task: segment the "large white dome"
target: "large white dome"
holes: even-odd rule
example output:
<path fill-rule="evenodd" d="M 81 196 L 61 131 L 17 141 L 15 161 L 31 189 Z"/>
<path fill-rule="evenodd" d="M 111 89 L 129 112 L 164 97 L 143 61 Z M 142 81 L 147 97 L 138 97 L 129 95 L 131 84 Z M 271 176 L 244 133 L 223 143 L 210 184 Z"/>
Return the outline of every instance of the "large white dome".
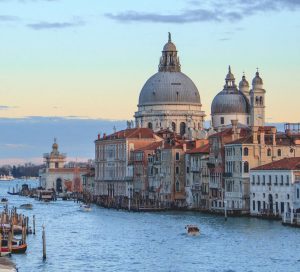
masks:
<path fill-rule="evenodd" d="M 197 88 L 191 79 L 182 72 L 159 72 L 150 77 L 147 81 L 140 92 L 139 101 L 139 106 L 143 105 L 166 104 L 201 104 L 200 96 Z"/>

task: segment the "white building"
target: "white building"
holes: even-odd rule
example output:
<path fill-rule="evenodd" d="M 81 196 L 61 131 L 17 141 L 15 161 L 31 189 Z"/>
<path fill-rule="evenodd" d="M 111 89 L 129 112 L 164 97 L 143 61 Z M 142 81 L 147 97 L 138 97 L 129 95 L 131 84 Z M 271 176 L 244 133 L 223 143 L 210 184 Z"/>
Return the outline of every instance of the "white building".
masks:
<path fill-rule="evenodd" d="M 300 157 L 295 157 L 293 158 L 287 158 L 251 169 L 250 174 L 251 183 L 250 184 L 250 211 L 251 215 L 272 215 L 282 217 L 285 212 L 289 212 L 292 210 L 300 210 Z"/>
<path fill-rule="evenodd" d="M 159 65 L 159 71 L 147 80 L 140 93 L 138 107 L 138 111 L 135 113 L 136 127 L 150 128 L 156 131 L 163 129 L 169 129 L 174 131 L 179 134 L 195 138 L 201 137 L 205 114 L 201 109 L 202 106 L 198 89 L 190 78 L 181 72 L 181 67 L 177 53 L 176 45 L 171 41 L 171 36 L 169 32 L 169 39 L 163 49 Z"/>
<path fill-rule="evenodd" d="M 55 138 L 52 147 L 52 152 L 44 154 L 45 168 L 41 169 L 39 175 L 40 182 L 40 186 L 46 189 L 53 189 L 59 193 L 69 191 L 80 191 L 82 183 L 82 175 L 88 172 L 86 168 L 79 168 L 75 167 L 73 168 L 65 167 L 66 159 L 66 153 L 60 153 L 58 149 L 58 145 Z"/>
<path fill-rule="evenodd" d="M 225 84 L 223 90 L 217 94 L 213 100 L 211 107 L 211 111 L 212 125 L 215 130 L 223 129 L 231 125 L 231 120 L 238 120 L 239 126 L 264 126 L 265 120 L 265 94 L 266 92 L 263 88 L 263 82 L 257 71 L 252 83 L 252 89 L 249 91 L 249 84 L 244 74 L 238 88 L 235 82 L 235 78 L 231 71 L 230 65 L 229 70 L 225 80 Z"/>

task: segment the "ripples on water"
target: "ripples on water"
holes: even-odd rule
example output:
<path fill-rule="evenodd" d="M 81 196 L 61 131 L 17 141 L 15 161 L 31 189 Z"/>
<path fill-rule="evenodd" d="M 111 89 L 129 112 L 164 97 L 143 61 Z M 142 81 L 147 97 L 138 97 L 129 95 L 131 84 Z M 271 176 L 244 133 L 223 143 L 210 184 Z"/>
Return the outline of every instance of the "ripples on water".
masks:
<path fill-rule="evenodd" d="M 282 226 L 280 222 L 260 220 L 253 218 L 229 218 L 226 223 L 222 217 L 190 212 L 142 213 L 136 213 L 102 208 L 94 206 L 91 212 L 83 212 L 79 210 L 79 204 L 69 201 L 59 201 L 46 204 L 27 198 L 5 195 L 9 185 L 16 184 L 15 181 L 10 183 L 4 182 L 0 183 L 0 191 L 1 195 L 9 198 L 10 205 L 19 207 L 22 203 L 33 203 L 33 211 L 24 210 L 24 214 L 29 215 L 32 224 L 32 215 L 36 214 L 37 234 L 28 236 L 28 252 L 23 255 L 13 255 L 11 259 L 15 262 L 20 271 L 145 271 L 222 271 L 226 272 L 253 271 L 300 271 L 300 229 L 296 229 Z M 201 235 L 197 237 L 186 236 L 184 228 L 186 224 L 196 224 L 200 226 Z M 47 262 L 42 262 L 42 250 L 41 227 L 44 222 L 46 229 L 47 253 Z"/>

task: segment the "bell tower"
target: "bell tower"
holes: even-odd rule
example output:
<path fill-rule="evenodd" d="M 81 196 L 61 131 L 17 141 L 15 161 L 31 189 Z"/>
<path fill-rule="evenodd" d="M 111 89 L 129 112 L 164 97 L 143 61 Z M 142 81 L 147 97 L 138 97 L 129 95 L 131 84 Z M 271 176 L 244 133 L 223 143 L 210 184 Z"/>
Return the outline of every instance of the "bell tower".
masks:
<path fill-rule="evenodd" d="M 252 81 L 252 88 L 250 92 L 251 108 L 251 126 L 264 126 L 265 124 L 265 95 L 266 91 L 263 87 L 263 81 L 261 78 L 257 69 L 256 75 L 255 76 Z"/>

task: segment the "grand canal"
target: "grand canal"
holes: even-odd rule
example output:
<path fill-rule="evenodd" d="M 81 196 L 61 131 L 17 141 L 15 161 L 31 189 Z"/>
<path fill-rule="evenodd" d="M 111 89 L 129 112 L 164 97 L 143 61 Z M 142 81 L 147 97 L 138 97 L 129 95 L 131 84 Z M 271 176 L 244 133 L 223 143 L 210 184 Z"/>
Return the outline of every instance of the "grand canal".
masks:
<path fill-rule="evenodd" d="M 94 206 L 91 212 L 81 212 L 78 204 L 71 201 L 58 201 L 46 204 L 33 199 L 16 196 L 8 196 L 6 193 L 9 187 L 24 183 L 23 181 L 0 182 L 0 195 L 9 198 L 9 205 L 18 207 L 23 203 L 33 203 L 33 210 L 23 212 L 31 218 L 35 213 L 37 222 L 36 235 L 28 235 L 28 252 L 23 255 L 14 255 L 10 258 L 16 265 L 19 271 L 145 271 L 274 271 L 300 271 L 300 229 L 284 227 L 277 221 L 269 221 L 252 218 L 229 218 L 226 223 L 222 217 L 189 212 L 139 213 L 112 210 Z M 197 237 L 188 237 L 183 227 L 187 224 L 196 224 L 200 226 L 202 234 Z M 47 261 L 42 261 L 42 224 L 46 225 L 47 251 Z M 32 186 L 37 183 L 29 182 Z"/>

